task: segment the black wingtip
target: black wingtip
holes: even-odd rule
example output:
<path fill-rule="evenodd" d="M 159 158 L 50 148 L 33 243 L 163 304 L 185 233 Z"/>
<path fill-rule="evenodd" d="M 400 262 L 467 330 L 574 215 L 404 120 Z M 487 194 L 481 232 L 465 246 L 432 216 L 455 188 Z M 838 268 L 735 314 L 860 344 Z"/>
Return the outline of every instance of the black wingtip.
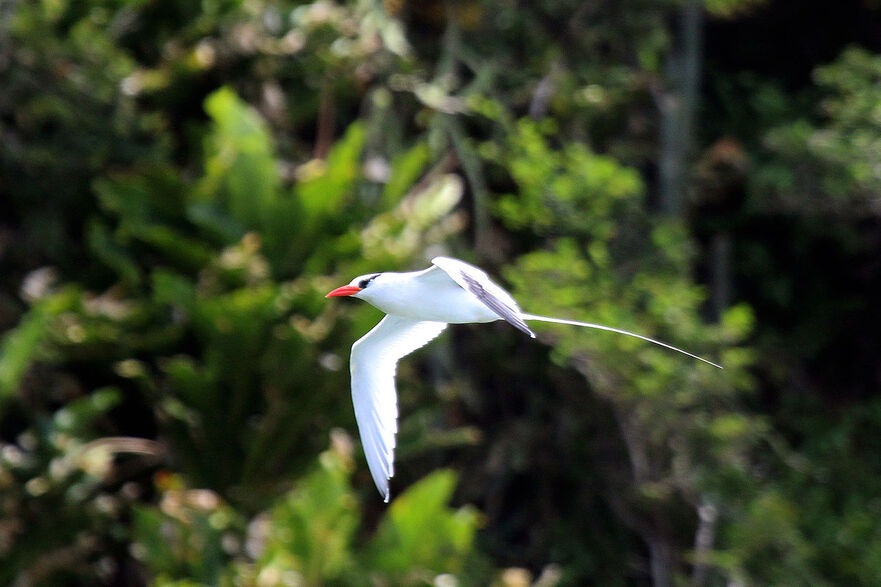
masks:
<path fill-rule="evenodd" d="M 518 325 L 515 325 L 519 328 L 531 338 L 534 339 L 536 338 L 536 334 L 524 323 L 523 322 L 522 326 Z"/>
<path fill-rule="evenodd" d="M 531 338 L 535 339 L 536 335 L 524 322 L 520 321 L 509 320 L 509 322 L 518 329 L 529 336 Z"/>

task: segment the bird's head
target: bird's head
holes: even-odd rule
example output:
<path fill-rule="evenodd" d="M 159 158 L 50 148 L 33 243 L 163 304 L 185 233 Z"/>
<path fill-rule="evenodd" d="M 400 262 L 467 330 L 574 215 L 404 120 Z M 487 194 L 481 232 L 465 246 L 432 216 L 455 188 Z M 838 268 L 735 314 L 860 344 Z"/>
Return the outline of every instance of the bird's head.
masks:
<path fill-rule="evenodd" d="M 376 279 L 381 277 L 382 273 L 375 273 L 358 276 L 347 285 L 339 287 L 328 293 L 325 297 L 327 298 L 331 297 L 348 296 L 365 299 L 370 292 L 366 290 L 372 286 L 375 288 L 378 283 Z"/>

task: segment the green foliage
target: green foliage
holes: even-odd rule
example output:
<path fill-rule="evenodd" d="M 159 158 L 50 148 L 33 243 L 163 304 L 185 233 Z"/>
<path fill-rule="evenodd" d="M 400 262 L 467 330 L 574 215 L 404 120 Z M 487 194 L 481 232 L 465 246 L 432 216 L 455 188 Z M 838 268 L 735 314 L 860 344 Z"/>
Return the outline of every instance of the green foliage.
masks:
<path fill-rule="evenodd" d="M 407 493 L 394 501 L 378 529 L 370 550 L 370 566 L 389 574 L 397 584 L 408 583 L 424 574 L 457 573 L 461 570 L 466 557 L 470 551 L 479 519 L 475 510 L 466 507 L 456 512 L 449 511 L 447 504 L 451 498 L 455 483 L 455 475 L 449 471 L 438 471 L 408 489 Z"/>
<path fill-rule="evenodd" d="M 763 5 L 767 4 L 767 0 L 704 0 L 702 4 L 705 6 L 708 11 L 715 15 L 722 17 L 729 18 L 754 12 Z"/>
<path fill-rule="evenodd" d="M 510 171 L 519 188 L 518 194 L 504 196 L 498 200 L 497 214 L 514 229 L 529 228 L 539 234 L 562 233 L 607 240 L 614 234 L 616 215 L 637 210 L 634 197 L 643 192 L 642 182 L 635 170 L 623 167 L 612 158 L 591 153 L 580 143 L 571 143 L 559 151 L 549 149 L 542 129 L 531 121 L 523 120 L 518 124 L 504 164 Z"/>
<path fill-rule="evenodd" d="M 391 163 L 391 175 L 383 190 L 383 202 L 385 206 L 393 206 L 401 199 L 421 175 L 430 156 L 430 152 L 426 144 L 420 143 L 410 149 L 397 156 Z"/>
<path fill-rule="evenodd" d="M 463 189 L 453 176 L 442 176 L 405 196 L 390 192 L 386 211 L 363 209 L 352 197 L 358 188 L 364 132 L 356 123 L 331 151 L 326 162 L 316 161 L 290 189 L 282 185 L 268 130 L 261 117 L 228 89 L 220 89 L 205 101 L 213 122 L 206 142 L 204 176 L 185 181 L 168 163 L 112 174 L 93 182 L 102 215 L 90 221 L 89 244 L 97 260 L 118 277 L 119 288 L 98 296 L 68 287 L 36 301 L 17 329 L 6 334 L 0 369 L 6 394 L 13 394 L 37 358 L 51 365 L 59 357 L 78 357 L 92 361 L 115 361 L 114 373 L 151 405 L 166 450 L 175 463 L 174 484 L 156 506 L 140 505 L 132 515 L 137 557 L 147 565 L 158 584 L 190 580 L 209 585 L 231 575 L 229 540 L 243 540 L 244 512 L 255 513 L 283 489 L 288 475 L 303 471 L 311 460 L 317 418 L 351 419 L 345 379 L 338 371 L 338 355 L 326 349 L 339 315 L 320 301 L 330 282 L 321 274 L 353 251 L 346 243 L 359 241 L 350 224 L 360 222 L 377 241 L 364 240 L 364 268 L 352 264 L 351 272 L 364 272 L 370 262 L 406 263 L 419 249 L 460 229 L 461 223 L 449 216 Z M 352 531 L 358 514 L 345 474 L 329 494 L 328 476 L 307 477 L 302 490 L 320 503 L 308 502 L 300 528 L 292 517 L 298 498 L 292 497 L 288 514 L 280 507 L 277 537 L 293 525 L 303 549 L 292 568 L 315 582 L 349 572 L 350 562 L 319 564 L 314 555 L 328 548 L 315 515 L 346 493 Z M 413 149 L 422 158 L 396 165 L 389 177 L 402 189 L 417 178 L 426 151 Z M 343 247 L 313 251 L 312 242 L 339 238 Z M 339 544 L 341 561 L 350 560 L 348 534 Z M 471 542 L 459 532 L 454 542 L 467 551 Z M 277 553 L 291 545 L 278 538 Z M 275 275 L 289 276 L 291 281 L 277 281 Z"/>
<path fill-rule="evenodd" d="M 137 371 L 135 378 L 156 404 L 157 413 L 174 443 L 177 458 L 196 482 L 249 501 L 275 489 L 263 483 L 278 477 L 278 467 L 300 467 L 313 423 L 306 414 L 324 414 L 329 405 L 346 406 L 331 390 L 341 386 L 340 378 L 302 378 L 319 359 L 321 341 L 329 334 L 330 316 L 312 326 L 302 320 L 318 317 L 320 294 L 310 280 L 345 253 L 328 247 L 324 256 L 307 248 L 314 239 L 335 237 L 344 225 L 339 218 L 367 212 L 351 205 L 364 133 L 355 125 L 331 152 L 327 160 L 296 184 L 292 194 L 283 196 L 265 126 L 255 112 L 224 88 L 207 99 L 206 107 L 215 120 L 206 153 L 205 175 L 191 191 L 160 174 L 122 176 L 95 185 L 105 210 L 118 218 L 111 242 L 96 242 L 111 267 L 118 270 L 123 282 L 138 282 L 128 276 L 144 272 L 118 260 L 137 258 L 140 245 L 161 258 L 167 268 L 155 268 L 150 276 L 151 301 L 156 315 L 166 314 L 164 329 L 181 341 L 192 336 L 201 351 L 195 356 L 157 357 L 156 364 Z M 442 201 L 432 189 L 413 195 L 423 212 L 405 216 L 392 209 L 385 214 L 398 220 L 388 227 L 379 215 L 365 230 L 387 244 L 399 230 L 406 239 L 393 246 L 395 262 L 401 263 L 428 240 L 442 238 L 452 230 L 441 223 L 432 236 L 431 227 L 446 216 L 458 200 L 457 187 L 441 189 Z M 299 276 L 292 282 L 275 282 L 276 273 Z M 231 443 L 229 430 L 240 430 L 243 434 Z M 236 489 L 245 479 L 251 491 Z M 364 251 L 374 259 L 367 238 Z M 265 451 L 272 446 L 274 456 L 267 458 Z"/>
<path fill-rule="evenodd" d="M 613 3 L 460 0 L 456 2 L 233 0 L 181 1 L 45 0 L 0 4 L 0 329 L 0 583 L 16 585 L 444 585 L 663 584 L 873 584 L 881 572 L 877 379 L 878 201 L 881 190 L 881 58 L 869 48 L 853 46 L 822 66 L 810 61 L 842 51 L 819 6 L 797 15 L 769 0 L 623 0 Z M 382 506 L 350 437 L 331 429 L 355 430 L 345 362 L 352 342 L 378 321 L 375 308 L 322 298 L 329 289 L 367 271 L 419 269 L 438 252 L 469 258 L 503 280 L 527 311 L 609 324 L 665 340 L 725 364 L 723 372 L 634 339 L 559 325 L 535 324 L 540 340 L 528 341 L 503 324 L 455 328 L 399 366 L 400 429 L 394 502 Z M 660 217 L 652 211 L 664 146 L 658 135 L 674 99 L 687 13 L 706 24 L 702 103 L 682 217 Z M 767 50 L 803 31 L 813 47 L 791 64 Z M 839 7 L 842 22 L 872 22 L 878 7 Z M 760 39 L 778 19 L 789 27 L 783 41 Z M 718 43 L 748 33 L 733 54 Z"/>
<path fill-rule="evenodd" d="M 743 466 L 767 431 L 762 424 L 739 407 L 739 394 L 753 386 L 746 369 L 751 362 L 749 351 L 730 347 L 719 354 L 708 349 L 720 344 L 732 346 L 749 334 L 752 323 L 748 307 L 732 307 L 715 328 L 704 325 L 699 317 L 704 294 L 688 277 L 690 243 L 682 226 L 673 221 L 648 217 L 639 202 L 643 188 L 635 172 L 607 158 L 593 156 L 582 147 L 553 148 L 532 122 L 521 122 L 495 160 L 510 169 L 519 189 L 517 195 L 505 196 L 497 210 L 502 220 L 522 230 L 524 218 L 532 223 L 533 232 L 544 235 L 544 248 L 520 256 L 504 274 L 518 300 L 529 312 L 611 325 L 638 332 L 708 356 L 721 357 L 724 372 L 629 337 L 553 325 L 534 325 L 541 339 L 553 344 L 551 358 L 584 374 L 595 392 L 608 400 L 619 423 L 633 468 L 624 485 L 614 484 L 608 489 L 617 493 L 616 506 L 649 543 L 658 538 L 641 524 L 651 524 L 649 511 L 662 507 L 672 513 L 702 497 L 716 502 L 723 493 L 716 480 L 749 484 L 750 471 Z"/>
<path fill-rule="evenodd" d="M 228 557 L 224 545 L 224 535 L 229 540 L 235 540 L 230 530 L 236 520 L 237 512 L 221 502 L 215 493 L 205 490 L 169 489 L 163 493 L 158 509 L 151 507 L 138 507 L 134 509 L 133 532 L 135 541 L 133 547 L 135 556 L 149 565 L 156 584 L 168 584 L 176 580 L 186 580 L 198 585 L 218 584 Z"/>
<path fill-rule="evenodd" d="M 0 402 L 15 393 L 22 379 L 41 352 L 45 352 L 45 343 L 51 331 L 52 322 L 62 313 L 71 309 L 76 299 L 76 292 L 68 289 L 35 301 L 29 313 L 22 320 L 16 328 L 5 333 L 0 348 Z"/>
<path fill-rule="evenodd" d="M 360 516 L 355 496 L 350 486 L 351 456 L 338 449 L 321 454 L 318 468 L 300 482 L 299 486 L 285 496 L 268 514 L 263 523 L 268 529 L 263 552 L 257 564 L 260 573 L 271 574 L 298 573 L 307 584 L 318 584 L 323 581 L 338 579 L 354 571 L 355 562 L 351 551 Z M 336 443 L 345 446 L 348 440 L 337 434 Z"/>
<path fill-rule="evenodd" d="M 268 509 L 259 513 L 249 522 L 246 535 L 242 537 L 240 517 L 213 492 L 180 487 L 181 479 L 165 478 L 159 508 L 138 508 L 134 522 L 135 552 L 153 571 L 156 584 L 180 584 L 179 581 L 195 580 L 196 584 L 239 584 L 274 585 L 293 581 L 307 585 L 359 583 L 367 577 L 376 583 L 400 585 L 431 584 L 437 574 L 461 574 L 466 556 L 471 552 L 478 519 L 472 508 L 451 509 L 448 505 L 456 478 L 450 471 L 438 471 L 415 485 L 394 500 L 372 540 L 366 545 L 355 536 L 362 517 L 350 480 L 352 468 L 350 439 L 338 430 L 332 436 L 332 447 L 320 455 L 316 466 Z"/>
<path fill-rule="evenodd" d="M 578 314 L 588 314 L 596 321 L 645 332 L 647 325 L 644 319 L 674 323 L 680 335 L 693 339 L 698 328 L 697 311 L 703 297 L 700 289 L 690 284 L 684 272 L 690 263 L 686 234 L 673 222 L 646 218 L 639 205 L 642 187 L 635 172 L 608 159 L 591 155 L 580 146 L 572 146 L 567 153 L 553 150 L 531 122 L 521 122 L 520 131 L 510 136 L 506 164 L 510 166 L 520 191 L 501 200 L 498 213 L 502 220 L 517 228 L 528 218 L 534 231 L 548 233 L 550 246 L 545 250 L 523 255 L 518 262 L 518 268 L 505 275 L 534 312 L 580 319 Z M 722 323 L 731 329 L 726 335 L 733 341 L 745 335 L 750 324 L 743 308 Z M 595 336 L 608 344 L 630 350 L 644 345 L 628 338 Z M 679 360 L 653 348 L 645 348 L 646 355 Z M 583 332 L 569 330 L 572 337 L 584 339 Z M 615 267 L 627 267 L 622 271 L 614 271 Z"/>
<path fill-rule="evenodd" d="M 806 208 L 812 212 L 826 211 L 842 214 L 859 215 L 872 208 L 874 200 L 881 191 L 881 180 L 876 163 L 881 143 L 881 57 L 859 48 L 852 48 L 843 52 L 840 59 L 832 64 L 815 69 L 816 82 L 827 95 L 821 104 L 822 120 L 819 124 L 809 119 L 803 119 L 770 131 L 766 143 L 778 157 L 758 175 L 758 189 L 771 192 L 776 198 L 771 203 L 793 211 Z"/>
<path fill-rule="evenodd" d="M 16 442 L 0 442 L 0 490 L 3 496 L 2 511 L 4 541 L 0 547 L 4 560 L 15 563 L 0 566 L 0 580 L 11 585 L 16 579 L 47 584 L 63 580 L 88 582 L 101 573 L 95 557 L 110 546 L 110 536 L 125 531 L 124 513 L 134 500 L 132 496 L 115 491 L 108 477 L 115 456 L 132 450 L 126 443 L 110 438 L 98 438 L 95 432 L 97 422 L 122 400 L 119 389 L 106 388 L 93 391 L 91 395 L 74 400 L 47 416 L 33 422 L 17 436 Z"/>
<path fill-rule="evenodd" d="M 213 127 L 206 141 L 205 175 L 198 189 L 201 195 L 200 199 L 209 199 L 235 221 L 246 227 L 262 229 L 268 226 L 280 206 L 280 182 L 275 167 L 276 163 L 267 126 L 258 113 L 241 101 L 231 88 L 222 88 L 209 96 L 205 102 L 205 110 L 212 117 Z"/>

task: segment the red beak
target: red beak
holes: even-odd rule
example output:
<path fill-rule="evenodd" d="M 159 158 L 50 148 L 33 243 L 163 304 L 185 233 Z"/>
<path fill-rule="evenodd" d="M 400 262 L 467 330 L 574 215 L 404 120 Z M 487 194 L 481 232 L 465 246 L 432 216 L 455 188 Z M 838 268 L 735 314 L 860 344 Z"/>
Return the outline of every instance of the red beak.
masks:
<path fill-rule="evenodd" d="M 326 298 L 352 295 L 358 292 L 362 289 L 356 286 L 347 285 L 345 286 L 339 287 L 330 292 L 325 296 Z"/>

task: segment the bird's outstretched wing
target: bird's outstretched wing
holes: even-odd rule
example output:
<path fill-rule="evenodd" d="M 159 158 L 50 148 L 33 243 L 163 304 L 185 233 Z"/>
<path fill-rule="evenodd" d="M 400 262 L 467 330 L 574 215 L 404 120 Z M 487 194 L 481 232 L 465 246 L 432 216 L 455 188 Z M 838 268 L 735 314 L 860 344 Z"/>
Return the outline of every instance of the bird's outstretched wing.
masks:
<path fill-rule="evenodd" d="M 398 411 L 394 377 L 398 360 L 423 346 L 438 336 L 446 328 L 446 323 L 427 321 L 415 321 L 388 314 L 381 322 L 353 345 L 350 364 L 353 402 L 360 435 L 370 471 L 377 488 L 385 501 L 389 501 L 389 480 L 394 474 L 393 464 Z"/>
<path fill-rule="evenodd" d="M 457 284 L 470 293 L 499 316 L 534 339 L 535 335 L 523 319 L 519 306 L 510 294 L 492 281 L 485 272 L 478 268 L 459 260 L 446 257 L 436 257 L 431 261 L 434 265 L 442 270 Z"/>

